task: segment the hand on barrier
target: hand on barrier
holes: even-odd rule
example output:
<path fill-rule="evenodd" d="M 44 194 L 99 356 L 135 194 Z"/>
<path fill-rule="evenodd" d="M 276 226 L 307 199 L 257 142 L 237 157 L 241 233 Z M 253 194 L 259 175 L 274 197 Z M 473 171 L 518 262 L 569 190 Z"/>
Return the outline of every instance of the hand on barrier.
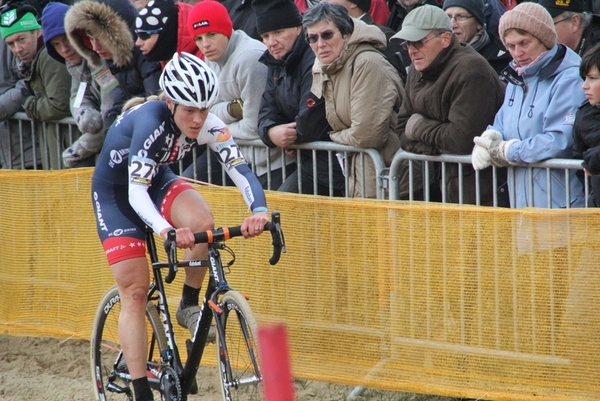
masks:
<path fill-rule="evenodd" d="M 227 110 L 230 115 L 235 119 L 240 121 L 243 117 L 243 101 L 240 99 L 234 99 L 228 103 Z"/>
<path fill-rule="evenodd" d="M 80 138 L 64 151 L 62 155 L 65 166 L 69 168 L 76 167 L 80 161 L 94 155 L 100 151 L 103 145 L 104 137 L 101 133 L 94 134 L 84 133 Z"/>
<path fill-rule="evenodd" d="M 97 110 L 92 109 L 93 108 L 86 108 L 88 107 L 79 109 L 79 113 L 76 118 L 76 122 L 79 129 L 82 133 L 86 133 L 95 134 L 100 132 L 103 128 L 103 119 L 101 113 Z"/>
<path fill-rule="evenodd" d="M 475 145 L 472 152 L 472 165 L 475 170 L 481 170 L 490 166 L 491 164 L 491 157 L 487 148 L 483 146 L 477 144 L 476 139 L 481 138 L 492 141 L 495 140 L 501 140 L 502 136 L 499 131 L 493 130 L 487 130 L 479 137 L 474 138 Z"/>
<path fill-rule="evenodd" d="M 505 167 L 511 165 L 506 156 L 508 150 L 517 140 L 515 139 L 507 141 L 502 140 L 501 134 L 497 131 L 493 130 L 487 130 L 479 137 L 474 137 L 474 143 L 486 149 L 490 156 L 490 160 L 491 164 L 497 167 Z"/>
<path fill-rule="evenodd" d="M 407 139 L 412 140 L 419 140 L 421 136 L 417 134 L 417 129 L 419 125 L 425 118 L 421 115 L 415 112 L 408 120 L 405 127 L 405 135 Z"/>

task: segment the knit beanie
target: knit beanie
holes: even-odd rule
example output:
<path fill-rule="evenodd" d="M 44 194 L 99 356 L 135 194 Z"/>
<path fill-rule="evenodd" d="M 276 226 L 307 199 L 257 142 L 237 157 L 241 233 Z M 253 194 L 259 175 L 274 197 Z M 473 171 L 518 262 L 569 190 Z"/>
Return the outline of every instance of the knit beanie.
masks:
<path fill-rule="evenodd" d="M 62 35 L 66 35 L 66 31 L 64 27 L 64 18 L 69 8 L 69 6 L 65 4 L 57 2 L 50 2 L 44 9 L 42 13 L 42 29 L 44 41 L 48 54 L 54 59 L 64 64 L 65 62 L 64 58 L 60 56 L 53 46 L 49 42 L 56 37 Z"/>
<path fill-rule="evenodd" d="M 554 27 L 554 23 L 552 17 L 545 8 L 536 3 L 527 2 L 519 4 L 515 7 L 502 15 L 499 22 L 499 36 L 505 46 L 504 38 L 505 32 L 510 29 L 519 29 L 527 32 L 541 41 L 548 50 L 557 44 L 557 35 Z"/>
<path fill-rule="evenodd" d="M 9 6 L 0 15 L 0 34 L 4 40 L 5 39 L 12 34 L 39 29 L 42 29 L 37 20 L 37 10 L 29 6 L 19 7 L 21 6 L 13 7 Z"/>
<path fill-rule="evenodd" d="M 352 3 L 356 5 L 363 11 L 366 13 L 368 13 L 371 7 L 371 0 L 348 0 Z"/>
<path fill-rule="evenodd" d="M 280 29 L 298 27 L 302 25 L 302 19 L 297 7 L 293 0 L 253 0 L 252 7 L 256 16 L 256 24 L 258 33 L 262 35 L 263 33 Z"/>
<path fill-rule="evenodd" d="M 233 25 L 227 10 L 222 4 L 216 1 L 208 0 L 204 0 L 195 4 L 189 12 L 187 23 L 190 35 L 194 38 L 199 35 L 210 32 L 214 32 L 222 34 L 229 38 L 231 37 L 233 30 Z"/>
<path fill-rule="evenodd" d="M 167 61 L 171 59 L 177 48 L 178 40 L 178 10 L 173 0 L 150 0 L 144 8 L 140 10 L 135 22 L 136 31 L 158 31 L 158 38 L 153 47 L 145 56 L 148 61 Z"/>
<path fill-rule="evenodd" d="M 445 0 L 443 4 L 443 9 L 445 10 L 451 7 L 460 7 L 466 10 L 477 20 L 480 25 L 485 26 L 485 18 L 484 11 L 485 5 L 483 0 Z"/>
<path fill-rule="evenodd" d="M 140 10 L 135 23 L 136 30 L 151 31 L 165 28 L 169 22 L 173 23 L 177 26 L 177 21 L 173 21 L 177 16 L 177 9 L 173 0 L 150 0 L 144 8 Z"/>

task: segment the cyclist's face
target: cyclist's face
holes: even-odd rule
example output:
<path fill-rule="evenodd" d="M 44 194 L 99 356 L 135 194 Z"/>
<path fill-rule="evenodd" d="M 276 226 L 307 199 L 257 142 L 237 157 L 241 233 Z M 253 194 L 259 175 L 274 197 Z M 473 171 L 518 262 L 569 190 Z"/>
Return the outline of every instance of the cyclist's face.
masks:
<path fill-rule="evenodd" d="M 207 108 L 200 108 L 178 105 L 176 108 L 174 103 L 169 99 L 167 99 L 167 103 L 173 114 L 173 120 L 177 126 L 185 136 L 191 139 L 197 139 L 207 117 L 209 112 Z"/>

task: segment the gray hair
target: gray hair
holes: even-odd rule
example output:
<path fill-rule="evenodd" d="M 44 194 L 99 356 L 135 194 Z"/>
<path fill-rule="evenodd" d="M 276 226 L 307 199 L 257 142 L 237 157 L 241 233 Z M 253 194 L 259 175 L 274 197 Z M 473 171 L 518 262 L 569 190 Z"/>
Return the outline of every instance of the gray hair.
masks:
<path fill-rule="evenodd" d="M 592 16 L 591 14 L 586 12 L 580 13 L 568 11 L 562 13 L 562 17 L 565 18 L 571 18 L 575 15 L 579 15 L 581 23 L 581 25 L 584 29 L 588 27 L 591 23 L 592 21 Z"/>
<path fill-rule="evenodd" d="M 321 21 L 330 21 L 337 27 L 342 35 L 348 35 L 353 33 L 354 27 L 354 23 L 351 17 L 349 16 L 348 11 L 344 6 L 338 4 L 326 2 L 322 2 L 307 10 L 304 14 L 302 24 L 304 29 L 313 25 Z"/>

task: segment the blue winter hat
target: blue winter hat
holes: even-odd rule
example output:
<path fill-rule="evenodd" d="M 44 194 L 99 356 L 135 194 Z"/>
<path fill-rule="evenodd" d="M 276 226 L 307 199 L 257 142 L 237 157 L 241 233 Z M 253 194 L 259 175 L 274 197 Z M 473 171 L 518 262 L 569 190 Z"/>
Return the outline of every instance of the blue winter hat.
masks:
<path fill-rule="evenodd" d="M 41 19 L 43 36 L 47 51 L 50 56 L 56 60 L 64 64 L 65 62 L 64 58 L 58 54 L 54 47 L 49 42 L 56 37 L 60 35 L 66 35 L 66 31 L 64 27 L 64 19 L 65 15 L 69 9 L 69 6 L 65 4 L 57 2 L 50 2 L 43 10 Z"/>

